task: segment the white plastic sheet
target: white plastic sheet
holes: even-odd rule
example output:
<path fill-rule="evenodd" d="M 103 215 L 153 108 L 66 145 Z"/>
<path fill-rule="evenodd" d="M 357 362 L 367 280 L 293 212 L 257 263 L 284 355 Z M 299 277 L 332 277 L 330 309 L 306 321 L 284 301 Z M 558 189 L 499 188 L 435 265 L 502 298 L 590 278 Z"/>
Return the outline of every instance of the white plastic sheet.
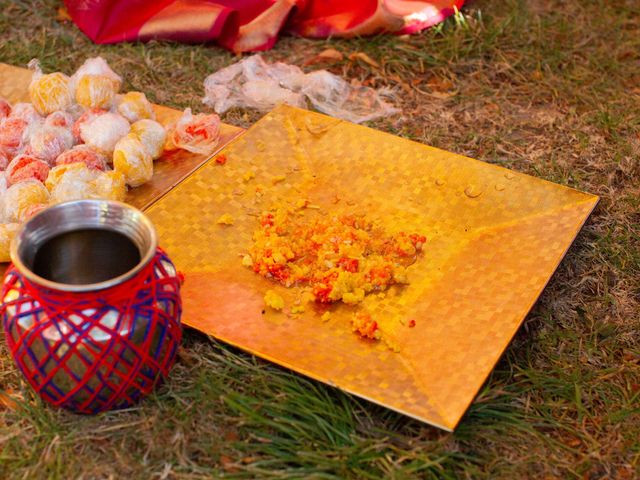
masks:
<path fill-rule="evenodd" d="M 208 76 L 204 81 L 205 95 L 202 102 L 213 108 L 218 113 L 223 113 L 232 107 L 246 107 L 267 111 L 281 103 L 304 108 L 311 106 L 326 114 L 355 123 L 359 123 L 395 114 L 400 111 L 386 102 L 383 97 L 390 97 L 390 92 L 363 86 L 354 86 L 337 76 L 325 70 L 321 70 L 306 74 L 299 67 L 279 62 L 271 64 L 265 62 L 260 55 L 253 55 Z"/>

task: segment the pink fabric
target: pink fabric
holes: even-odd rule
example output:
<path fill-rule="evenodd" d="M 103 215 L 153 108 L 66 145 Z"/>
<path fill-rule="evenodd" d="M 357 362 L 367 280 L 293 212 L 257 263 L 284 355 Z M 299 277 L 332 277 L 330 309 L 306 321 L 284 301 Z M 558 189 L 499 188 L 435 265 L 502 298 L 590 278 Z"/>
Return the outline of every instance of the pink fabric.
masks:
<path fill-rule="evenodd" d="M 231 50 L 238 52 L 264 50 L 272 47 L 280 31 L 284 30 L 298 35 L 313 37 L 370 35 L 382 32 L 403 34 L 416 32 L 440 22 L 463 6 L 465 0 L 432 0 L 428 1 L 408 0 L 65 0 L 68 11 L 79 28 L 96 43 L 112 43 L 160 38 L 193 43 L 214 41 Z"/>

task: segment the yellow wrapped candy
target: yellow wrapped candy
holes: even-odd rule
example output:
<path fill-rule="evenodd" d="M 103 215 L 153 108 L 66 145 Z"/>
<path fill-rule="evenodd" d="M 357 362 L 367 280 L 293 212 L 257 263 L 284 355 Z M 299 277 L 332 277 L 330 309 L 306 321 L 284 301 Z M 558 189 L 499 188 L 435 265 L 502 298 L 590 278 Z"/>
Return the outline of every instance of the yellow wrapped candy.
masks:
<path fill-rule="evenodd" d="M 92 182 L 96 179 L 100 172 L 94 169 L 90 169 L 86 164 L 82 162 L 58 166 L 51 170 L 46 182 L 47 187 L 50 191 L 51 203 L 59 203 L 67 201 L 96 198 L 95 191 Z"/>
<path fill-rule="evenodd" d="M 131 133 L 138 137 L 149 153 L 154 160 L 160 157 L 163 151 L 167 136 L 167 133 L 164 127 L 159 123 L 153 120 L 148 119 L 144 119 L 136 122 L 131 125 Z"/>
<path fill-rule="evenodd" d="M 124 175 L 120 172 L 113 170 L 101 172 L 97 178 L 91 182 L 97 198 L 121 201 L 124 201 L 126 193 L 126 184 Z"/>
<path fill-rule="evenodd" d="M 77 81 L 76 88 L 76 99 L 77 103 L 87 108 L 94 108 L 109 109 L 112 105 L 119 88 L 119 83 L 112 78 L 102 75 L 84 75 Z"/>
<path fill-rule="evenodd" d="M 39 181 L 34 179 L 30 179 L 16 183 L 8 188 L 5 194 L 5 211 L 8 222 L 19 222 L 24 217 L 24 213 L 31 207 L 36 204 L 48 203 L 50 197 L 49 192 L 45 186 Z"/>
<path fill-rule="evenodd" d="M 10 246 L 11 242 L 15 236 L 21 224 L 15 223 L 10 223 L 8 224 L 0 224 L 0 262 L 4 263 L 10 261 Z"/>
<path fill-rule="evenodd" d="M 119 140 L 115 147 L 113 155 L 113 163 L 114 169 L 124 175 L 126 183 L 133 187 L 143 184 L 150 180 L 153 174 L 153 163 L 152 158 L 138 137 L 132 133 Z"/>
<path fill-rule="evenodd" d="M 155 119 L 155 114 L 151 104 L 147 99 L 144 93 L 141 92 L 131 91 L 121 97 L 118 104 L 118 112 L 132 123 L 142 119 Z"/>
<path fill-rule="evenodd" d="M 31 82 L 29 86 L 29 94 L 31 102 L 39 114 L 46 115 L 58 110 L 66 110 L 72 103 L 72 97 L 70 87 L 70 78 L 59 72 L 43 75 L 37 60 L 33 60 L 29 63 L 29 67 L 34 70 Z"/>

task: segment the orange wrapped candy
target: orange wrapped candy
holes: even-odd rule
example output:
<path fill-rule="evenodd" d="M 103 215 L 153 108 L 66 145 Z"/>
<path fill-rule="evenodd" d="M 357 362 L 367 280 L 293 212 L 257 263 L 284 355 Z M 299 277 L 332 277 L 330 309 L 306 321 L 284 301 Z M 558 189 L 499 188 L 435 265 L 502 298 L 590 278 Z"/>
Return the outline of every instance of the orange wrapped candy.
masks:
<path fill-rule="evenodd" d="M 5 203 L 5 214 L 9 222 L 20 222 L 29 208 L 36 204 L 43 204 L 49 202 L 49 193 L 47 189 L 40 181 L 33 179 L 21 181 L 10 186 L 5 193 L 4 197 Z"/>
<path fill-rule="evenodd" d="M 10 161 L 9 156 L 4 150 L 0 148 L 0 171 L 4 171 L 8 165 Z"/>
<path fill-rule="evenodd" d="M 121 201 L 124 201 L 127 189 L 126 188 L 125 176 L 121 172 L 114 170 L 101 172 L 96 179 L 91 182 L 97 198 Z"/>
<path fill-rule="evenodd" d="M 31 82 L 29 86 L 29 93 L 31 102 L 40 115 L 47 115 L 58 110 L 64 110 L 72 104 L 72 99 L 69 82 L 69 77 L 59 72 L 48 74 L 43 74 L 40 68 L 38 61 L 34 59 L 28 64 L 34 71 Z"/>
<path fill-rule="evenodd" d="M 12 158 L 22 148 L 23 142 L 23 135 L 27 126 L 27 122 L 25 120 L 18 118 L 8 118 L 0 122 L 0 148 L 7 156 Z"/>
<path fill-rule="evenodd" d="M 206 155 L 212 154 L 218 144 L 220 132 L 220 118 L 215 114 L 199 114 L 193 115 L 190 108 L 187 108 L 182 116 L 176 124 L 170 136 L 171 141 L 175 147 L 183 149 L 195 153 Z"/>
<path fill-rule="evenodd" d="M 164 127 L 159 123 L 153 120 L 148 119 L 144 119 L 136 122 L 131 125 L 131 133 L 138 137 L 149 153 L 154 160 L 160 157 L 163 151 L 167 136 L 167 133 Z"/>
<path fill-rule="evenodd" d="M 119 84 L 114 80 L 108 77 L 100 75 L 85 75 L 78 80 L 75 97 L 78 104 L 88 108 L 102 108 L 107 109 L 111 108 L 119 87 Z"/>
<path fill-rule="evenodd" d="M 103 109 L 88 109 L 73 123 L 72 130 L 76 142 L 80 142 L 82 141 L 80 128 L 81 129 L 82 125 L 91 121 L 98 116 L 109 112 Z"/>
<path fill-rule="evenodd" d="M 15 157 L 8 165 L 6 171 L 6 178 L 9 184 L 15 184 L 28 179 L 34 179 L 43 182 L 47 179 L 49 172 L 49 166 L 43 161 L 31 155 L 22 154 Z"/>
<path fill-rule="evenodd" d="M 96 151 L 88 145 L 77 145 L 71 149 L 60 154 L 55 161 L 56 166 L 81 162 L 91 169 L 105 170 L 107 162 L 106 157 Z"/>
<path fill-rule="evenodd" d="M 80 126 L 80 134 L 83 141 L 101 153 L 109 156 L 113 153 L 116 143 L 122 138 L 130 132 L 130 124 L 125 118 L 118 114 L 109 112 L 98 116 Z"/>
<path fill-rule="evenodd" d="M 6 224 L 0 224 L 0 262 L 4 263 L 10 261 L 10 245 L 17 232 L 20 227 L 20 223 L 8 223 Z"/>
<path fill-rule="evenodd" d="M 62 127 L 45 127 L 36 129 L 30 136 L 28 152 L 45 161 L 50 165 L 53 165 L 57 157 L 64 152 L 68 150 L 73 146 L 74 142 L 73 136 L 70 130 Z"/>
<path fill-rule="evenodd" d="M 75 163 L 62 165 L 54 167 L 51 171 L 46 181 L 46 187 L 50 192 L 52 203 L 59 203 L 74 200 L 95 198 L 95 192 L 92 183 L 97 177 L 100 172 L 94 169 L 90 169 L 83 163 L 77 162 Z"/>
<path fill-rule="evenodd" d="M 5 118 L 9 117 L 10 114 L 12 109 L 10 103 L 5 100 L 6 99 L 0 98 L 0 121 Z"/>
<path fill-rule="evenodd" d="M 133 187 L 138 186 L 150 180 L 153 174 L 153 162 L 151 157 L 147 150 L 137 136 L 130 134 L 118 141 L 115 147 L 113 155 L 113 165 L 115 170 L 123 174 L 127 184 Z"/>
<path fill-rule="evenodd" d="M 45 126 L 50 127 L 62 127 L 70 129 L 73 127 L 74 123 L 73 117 L 70 113 L 63 111 L 55 111 L 47 116 L 45 120 Z"/>
<path fill-rule="evenodd" d="M 132 91 L 125 94 L 118 99 L 117 111 L 132 123 L 142 119 L 155 119 L 155 114 L 151 104 L 147 99 L 144 93 L 140 92 Z"/>
<path fill-rule="evenodd" d="M 9 118 L 16 119 L 20 119 L 24 121 L 28 124 L 32 124 L 42 122 L 43 118 L 36 110 L 34 106 L 30 103 L 18 103 L 13 106 Z"/>

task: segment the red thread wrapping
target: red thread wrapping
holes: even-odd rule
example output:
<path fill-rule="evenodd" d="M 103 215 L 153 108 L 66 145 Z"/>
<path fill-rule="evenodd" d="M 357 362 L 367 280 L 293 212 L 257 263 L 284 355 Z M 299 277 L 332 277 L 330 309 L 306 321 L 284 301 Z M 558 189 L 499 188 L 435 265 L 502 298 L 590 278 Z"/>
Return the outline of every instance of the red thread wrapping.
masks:
<path fill-rule="evenodd" d="M 2 291 L 3 304 L 0 309 L 8 346 L 16 364 L 32 387 L 46 402 L 82 413 L 95 413 L 106 410 L 131 406 L 153 390 L 158 381 L 167 376 L 173 363 L 182 334 L 180 325 L 181 303 L 179 292 L 182 278 L 164 252 L 159 248 L 156 255 L 144 269 L 131 279 L 119 285 L 102 291 L 74 293 L 45 289 L 28 281 L 12 266 L 7 270 Z"/>

